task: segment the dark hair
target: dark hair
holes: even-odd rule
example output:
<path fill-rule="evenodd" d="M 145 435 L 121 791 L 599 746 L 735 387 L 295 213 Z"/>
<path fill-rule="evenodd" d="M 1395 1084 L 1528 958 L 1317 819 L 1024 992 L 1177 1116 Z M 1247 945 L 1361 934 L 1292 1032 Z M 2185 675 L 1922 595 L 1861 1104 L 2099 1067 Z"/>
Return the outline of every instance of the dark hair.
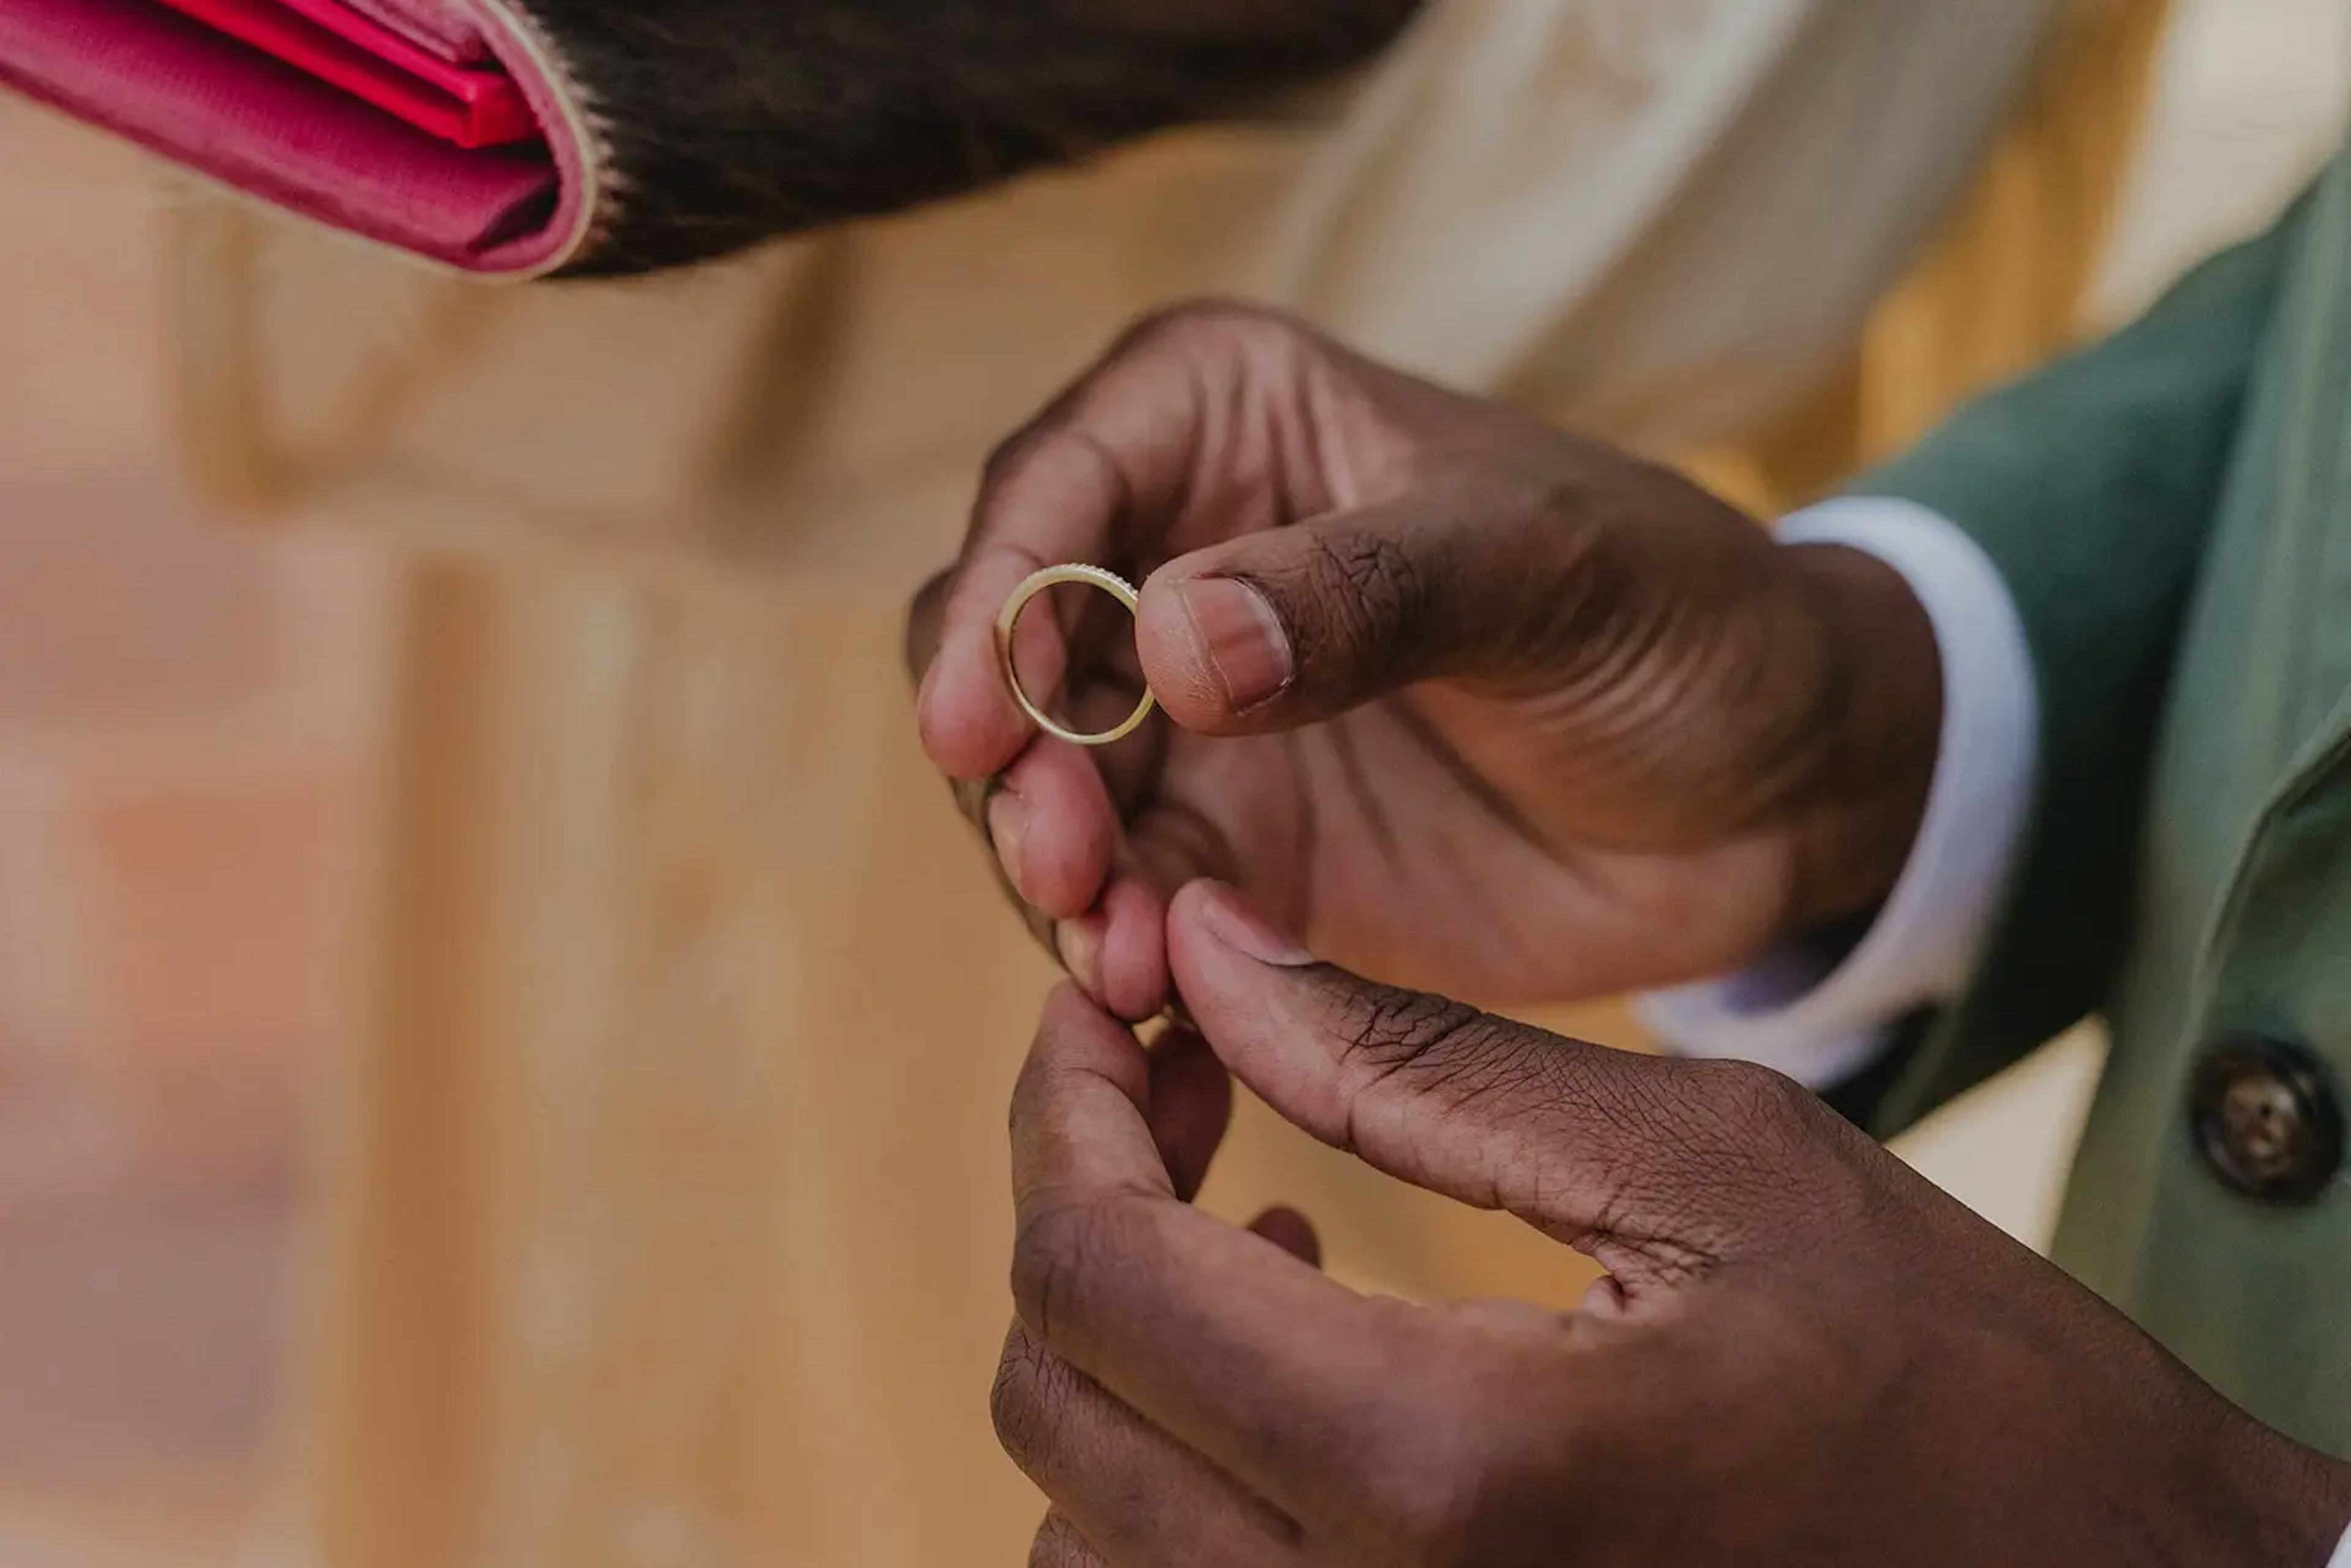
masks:
<path fill-rule="evenodd" d="M 527 0 L 528 7 L 565 55 L 608 131 L 622 191 L 612 234 L 578 271 L 602 274 L 637 272 L 719 256 L 776 235 L 966 191 L 1039 165 L 1072 160 L 1120 139 L 1210 114 L 1363 58 L 1394 37 L 1421 0 Z"/>

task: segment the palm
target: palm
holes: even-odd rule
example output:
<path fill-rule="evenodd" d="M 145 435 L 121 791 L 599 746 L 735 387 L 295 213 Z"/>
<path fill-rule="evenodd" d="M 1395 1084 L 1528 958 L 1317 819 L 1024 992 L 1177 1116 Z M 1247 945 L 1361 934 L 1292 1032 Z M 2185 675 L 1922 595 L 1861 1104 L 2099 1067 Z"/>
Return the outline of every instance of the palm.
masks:
<path fill-rule="evenodd" d="M 1430 685 L 1287 735 L 1221 740 L 1176 733 L 1130 830 L 1142 857 L 1166 881 L 1214 873 L 1247 890 L 1333 960 L 1396 984 L 1439 990 L 1499 1006 L 1570 1000 L 1727 969 L 1768 941 L 1783 905 L 1790 848 L 1777 833 L 1674 849 L 1616 848 L 1559 821 L 1560 770 L 1521 707 Z"/>
<path fill-rule="evenodd" d="M 1005 450 L 988 475 L 962 563 L 918 609 L 914 643 L 926 748 L 950 778 L 979 786 L 1007 877 L 1082 981 L 1129 1017 L 1165 1000 L 1165 901 L 1184 881 L 1217 876 L 1248 889 L 1329 956 L 1384 979 L 1509 1007 L 1567 1000 L 1727 971 L 1787 932 L 1859 913 L 1890 886 L 1924 805 L 1941 703 L 1932 632 L 1906 588 L 1882 568 L 1781 550 L 1747 517 L 1674 475 L 1382 369 L 1277 319 L 1216 307 L 1176 315 L 1138 332 Z M 1169 717 L 1108 753 L 1043 745 L 1003 688 L 996 620 L 1041 565 L 1099 562 L 1145 583 L 1132 623 L 1103 602 L 1020 625 L 1023 690 L 1061 694 L 1082 729 L 1117 723 L 1144 674 Z M 1844 650 L 1893 649 L 1865 672 Z"/>

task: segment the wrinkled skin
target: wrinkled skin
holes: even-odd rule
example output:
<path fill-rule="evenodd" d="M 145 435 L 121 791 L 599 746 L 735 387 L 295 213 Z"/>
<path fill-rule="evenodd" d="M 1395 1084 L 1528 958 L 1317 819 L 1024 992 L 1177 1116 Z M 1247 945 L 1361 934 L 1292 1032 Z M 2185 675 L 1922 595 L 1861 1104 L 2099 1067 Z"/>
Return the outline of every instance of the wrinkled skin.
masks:
<path fill-rule="evenodd" d="M 1072 988 L 1051 1002 L 1013 1107 L 1018 1309 L 993 1396 L 1002 1440 L 1054 1505 L 1031 1556 L 1035 1568 L 1288 1568 L 1291 1565 L 1674 1568 L 2134 1568 L 2151 1563 L 2322 1565 L 2351 1515 L 2351 1469 L 2259 1427 L 2093 1296 L 1951 1201 L 1789 1082 L 1755 1068 L 1635 1058 L 1525 1029 L 1437 998 L 1375 987 L 1315 961 L 1227 891 L 1201 883 L 1180 894 L 1168 925 L 1175 970 L 1200 1033 L 1172 1032 L 1152 1051 Z M 1227 1069 L 1290 1122 L 1401 1180 L 1521 1218 L 1611 1270 L 1573 1314 L 1506 1301 L 1427 1307 L 1361 1297 L 1319 1273 L 1305 1222 L 1280 1211 L 1240 1231 L 1189 1206 L 1230 1109 Z"/>
<path fill-rule="evenodd" d="M 2260 1427 L 2095 1298 L 1942 1196 L 1791 1082 L 1755 1067 L 1634 1058 L 1521 1027 L 1437 995 L 1558 998 L 1719 972 L 1882 900 L 1915 838 L 1938 746 L 1942 688 L 1931 627 L 1898 577 L 1844 550 L 1775 548 L 1751 522 L 1675 477 L 1372 365 L 1277 317 L 1206 306 L 1149 322 L 1005 449 L 990 470 L 963 559 L 918 604 L 910 636 L 925 745 L 985 829 L 1016 899 L 1052 937 L 1080 983 L 1052 1000 L 1013 1106 L 1017 1305 L 993 1403 L 1005 1447 L 1052 1501 L 1031 1561 L 1040 1568 L 1594 1564 L 1611 1568 L 2102 1568 L 2159 1563 L 2321 1564 L 2351 1516 L 2351 1469 Z M 1190 1206 L 1222 1136 L 1236 1079 L 1294 1124 L 1401 1181 L 1520 1218 L 1608 1270 L 1577 1312 L 1366 1300 L 1322 1275 L 1307 1221 L 1279 1209 L 1238 1230 Z M 1057 606 L 1021 623 L 1024 679 L 1078 724 L 1114 723 L 1145 675 L 1169 719 L 1102 753 L 1038 741 L 1004 689 L 992 642 L 998 607 L 1036 567 L 1075 559 L 1146 578 L 1139 616 Z M 1174 997 L 1186 1018 L 1148 1051 L 1126 1028 Z"/>
<path fill-rule="evenodd" d="M 1504 1005 L 1581 998 L 1728 971 L 1773 943 L 1832 926 L 1873 906 L 1893 883 L 1921 817 L 1940 727 L 1940 668 L 1929 623 L 1895 573 L 1850 550 L 1777 548 L 1752 520 L 1671 474 L 1371 364 L 1280 317 L 1204 305 L 1149 322 L 997 456 L 961 561 L 917 604 L 911 640 L 925 748 L 951 779 L 997 780 L 984 822 L 1018 899 L 1055 925 L 1056 948 L 1089 992 L 1123 1018 L 1147 1018 L 1166 1002 L 1165 899 L 1204 874 L 1239 884 L 1335 959 L 1385 978 Z M 1145 582 L 1138 627 L 1104 599 L 1066 628 L 1042 612 L 1022 621 L 1021 666 L 1073 718 L 1112 723 L 1132 705 L 1135 659 L 1172 719 L 1102 753 L 1038 739 L 1004 689 L 993 639 L 1007 596 L 1039 565 L 1069 561 L 1103 564 Z M 1235 620 L 1270 633 L 1252 653 L 1216 630 Z"/>

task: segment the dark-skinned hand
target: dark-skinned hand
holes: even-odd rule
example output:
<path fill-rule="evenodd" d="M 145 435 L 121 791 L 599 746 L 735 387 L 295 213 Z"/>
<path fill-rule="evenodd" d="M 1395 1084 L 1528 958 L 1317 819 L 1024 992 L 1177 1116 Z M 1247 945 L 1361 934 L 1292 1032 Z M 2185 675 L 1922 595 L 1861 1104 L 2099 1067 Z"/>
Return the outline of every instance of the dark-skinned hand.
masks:
<path fill-rule="evenodd" d="M 1228 891 L 1203 883 L 1178 895 L 1166 925 L 1175 976 L 1200 1034 L 1173 1032 L 1154 1051 L 1072 988 L 1056 995 L 1018 1088 L 1013 1117 L 1019 1312 L 995 1388 L 998 1432 L 1054 1508 L 1034 1549 L 1035 1568 L 1265 1568 L 1446 1564 L 1501 1568 L 2124 1568 L 2187 1563 L 2319 1568 L 2351 1516 L 2351 1468 L 2298 1448 L 2238 1412 L 2104 1303 L 1951 1201 L 1789 1082 L 1752 1067 L 1637 1058 L 1540 1033 L 1435 998 L 1377 987 L 1316 962 Z M 1362 1297 L 1320 1273 L 1303 1221 L 1280 1212 L 1242 1231 L 1190 1206 L 1230 1107 L 1226 1068 L 1290 1122 L 1402 1181 L 1519 1217 L 1609 1270 L 1573 1314 L 1506 1301 L 1431 1307 Z"/>
<path fill-rule="evenodd" d="M 910 640 L 927 753 L 955 780 L 998 780 L 993 795 L 972 794 L 1010 883 L 1087 991 L 1124 1019 L 1148 1018 L 1168 1000 L 1164 913 L 1172 892 L 1201 875 L 1238 884 L 1335 958 L 1385 978 L 1504 1005 L 1576 999 L 1727 972 L 1779 940 L 1868 910 L 1896 879 L 1922 814 L 1940 728 L 1940 669 L 1929 623 L 1896 574 L 1854 551 L 1775 546 L 1752 520 L 1669 473 L 1376 366 L 1279 316 L 1206 305 L 1149 322 L 1001 452 L 990 467 L 963 559 L 918 602 Z M 1103 598 L 1083 614 L 1031 613 L 1022 623 L 1021 666 L 1041 699 L 1086 728 L 1114 725 L 1145 675 L 1170 717 L 1099 754 L 1038 737 L 1007 694 L 994 644 L 996 617 L 1013 590 L 1040 565 L 1102 564 L 1144 583 L 1139 625 Z"/>

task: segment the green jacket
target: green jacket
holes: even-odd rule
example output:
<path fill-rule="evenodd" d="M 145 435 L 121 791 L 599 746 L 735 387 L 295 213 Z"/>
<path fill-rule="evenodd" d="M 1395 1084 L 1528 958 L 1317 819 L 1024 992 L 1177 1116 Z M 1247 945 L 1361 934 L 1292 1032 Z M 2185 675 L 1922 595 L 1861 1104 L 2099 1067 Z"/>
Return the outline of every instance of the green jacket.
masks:
<path fill-rule="evenodd" d="M 2131 330 L 1978 404 L 1862 490 L 1923 502 L 1967 529 L 1995 560 L 2018 603 L 2039 671 L 2044 729 L 2036 809 L 1987 961 L 1963 1001 L 1924 1025 L 1867 1093 L 1863 1117 L 1888 1135 L 2094 1012 L 2110 1020 L 2115 1044 L 2074 1174 L 2056 1257 L 2248 1408 L 2305 1443 L 2351 1457 L 2351 1179 L 2316 1150 L 2351 1082 L 2351 154 L 2345 155 L 2269 235 L 2206 265 Z M 2226 1169 L 2226 1150 L 2264 1131 L 2295 1140 L 2301 1191 L 2260 1195 Z"/>

